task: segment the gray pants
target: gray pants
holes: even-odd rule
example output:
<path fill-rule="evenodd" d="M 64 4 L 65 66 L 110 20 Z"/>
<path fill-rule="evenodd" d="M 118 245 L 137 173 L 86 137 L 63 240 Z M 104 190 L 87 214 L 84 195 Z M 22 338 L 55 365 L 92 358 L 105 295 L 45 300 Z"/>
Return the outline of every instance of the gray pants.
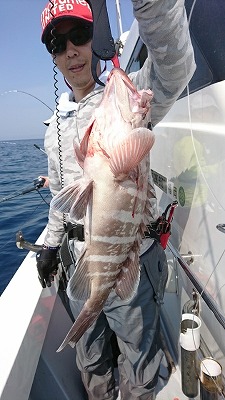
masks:
<path fill-rule="evenodd" d="M 109 296 L 103 310 L 98 319 L 85 333 L 76 345 L 77 357 L 77 365 L 81 372 L 83 382 L 90 400 L 116 399 L 113 360 L 111 345 L 111 335 L 115 332 L 119 346 L 120 354 L 118 358 L 119 386 L 122 400 L 132 400 L 136 399 L 147 400 L 154 399 L 154 388 L 157 382 L 160 363 L 163 353 L 161 349 L 160 334 L 160 305 L 162 301 L 167 277 L 167 264 L 165 254 L 162 247 L 155 241 L 150 249 L 141 256 L 141 277 L 137 292 L 131 301 L 127 302 L 123 301 L 113 292 Z M 83 301 L 71 302 L 71 308 L 75 319 L 83 307 Z"/>

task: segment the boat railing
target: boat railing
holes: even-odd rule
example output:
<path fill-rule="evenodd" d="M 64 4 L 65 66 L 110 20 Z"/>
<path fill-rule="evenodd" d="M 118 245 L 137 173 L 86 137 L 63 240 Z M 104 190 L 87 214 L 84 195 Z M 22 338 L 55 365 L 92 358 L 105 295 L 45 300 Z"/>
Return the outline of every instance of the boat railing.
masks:
<path fill-rule="evenodd" d="M 172 254 L 175 258 L 183 270 L 194 286 L 194 287 L 200 295 L 214 315 L 217 320 L 221 326 L 225 329 L 225 317 L 222 311 L 220 310 L 218 305 L 210 294 L 205 288 L 196 276 L 191 271 L 187 262 L 181 255 L 178 250 L 174 247 L 170 241 L 168 243 L 168 247 Z"/>

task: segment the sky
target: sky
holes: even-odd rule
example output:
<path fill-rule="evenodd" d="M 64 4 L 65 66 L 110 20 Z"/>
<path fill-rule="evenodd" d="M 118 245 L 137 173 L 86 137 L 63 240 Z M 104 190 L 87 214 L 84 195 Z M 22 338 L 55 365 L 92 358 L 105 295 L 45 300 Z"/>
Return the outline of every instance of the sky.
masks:
<path fill-rule="evenodd" d="M 45 133 L 46 128 L 43 121 L 51 116 L 52 112 L 48 108 L 54 109 L 55 105 L 53 70 L 53 63 L 50 55 L 41 42 L 41 33 L 40 16 L 48 0 L 8 0 L 6 1 L 1 1 L 0 8 L 1 17 L 0 32 L 0 46 L 1 50 L 0 73 L 0 117 L 1 121 L 0 132 L 0 141 L 26 139 L 43 138 Z M 133 20 L 132 5 L 131 0 L 120 0 L 120 6 L 123 31 L 128 31 Z M 107 0 L 107 6 L 112 34 L 115 40 L 119 37 L 118 28 L 118 24 L 116 18 L 116 0 Z M 59 93 L 69 90 L 58 73 L 57 75 L 59 80 Z"/>

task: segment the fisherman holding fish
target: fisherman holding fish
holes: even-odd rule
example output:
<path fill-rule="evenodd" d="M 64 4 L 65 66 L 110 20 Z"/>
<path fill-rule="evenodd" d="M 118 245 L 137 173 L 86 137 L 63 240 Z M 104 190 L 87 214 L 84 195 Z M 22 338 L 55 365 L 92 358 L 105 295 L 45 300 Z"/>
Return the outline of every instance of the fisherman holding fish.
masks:
<path fill-rule="evenodd" d="M 145 234 L 148 224 L 157 219 L 157 203 L 149 165 L 149 155 L 154 142 L 154 136 L 149 126 L 154 127 L 164 117 L 188 83 L 195 69 L 195 64 L 183 0 L 132 0 L 134 15 L 139 24 L 140 35 L 148 50 L 148 57 L 140 70 L 126 75 L 122 70 L 115 68 L 111 72 L 101 71 L 100 62 L 97 67 L 97 74 L 100 80 L 106 83 L 105 88 L 94 81 L 91 70 L 92 52 L 93 19 L 89 4 L 84 0 L 52 1 L 48 3 L 41 16 L 42 28 L 42 40 L 70 89 L 70 93 L 62 93 L 55 114 L 46 122 L 48 126 L 45 138 L 45 150 L 48 155 L 48 170 L 49 184 L 53 197 L 49 213 L 47 232 L 41 252 L 37 256 L 38 275 L 42 287 L 50 286 L 57 271 L 57 252 L 61 252 L 62 261 L 66 245 L 70 263 L 65 264 L 68 281 L 67 292 L 75 322 L 58 351 L 68 344 L 76 348 L 76 359 L 89 400 L 109 399 L 114 400 L 155 399 L 155 388 L 158 379 L 160 363 L 163 355 L 160 331 L 160 310 L 167 278 L 167 264 L 164 250 L 158 241 Z M 119 395 L 116 391 L 111 343 L 112 334 L 116 335 L 120 353 L 118 357 L 119 383 Z"/>

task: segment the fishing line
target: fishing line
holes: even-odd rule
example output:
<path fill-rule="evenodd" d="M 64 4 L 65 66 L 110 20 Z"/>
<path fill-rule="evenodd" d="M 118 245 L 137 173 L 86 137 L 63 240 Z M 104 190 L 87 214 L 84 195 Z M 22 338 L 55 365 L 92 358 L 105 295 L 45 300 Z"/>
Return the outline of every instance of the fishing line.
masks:
<path fill-rule="evenodd" d="M 33 209 L 30 212 L 30 214 L 34 217 L 28 220 L 30 221 L 24 222 L 24 224 L 16 229 L 16 231 L 20 229 L 21 231 L 24 228 L 30 227 L 33 220 L 35 220 L 36 216 L 34 216 L 35 211 L 41 206 L 42 202 L 41 200 L 38 205 Z M 7 246 L 7 245 L 11 243 L 15 243 L 15 239 L 13 238 L 14 239 L 10 239 L 1 246 L 0 249 L 1 250 Z M 49 207 L 49 202 L 48 204 L 45 200 L 45 202 Z M 49 197 L 49 194 L 45 197 L 45 198 Z"/>
<path fill-rule="evenodd" d="M 193 129 L 191 114 L 190 98 L 190 94 L 189 83 L 187 86 L 187 95 L 188 109 L 188 113 L 190 126 L 190 130 L 193 148 L 195 155 L 198 167 L 202 177 L 207 187 L 211 194 L 217 202 L 223 211 L 225 211 L 225 209 L 224 207 L 220 202 L 216 195 L 215 195 L 208 182 L 207 183 L 207 178 L 206 178 L 201 165 L 199 159 L 196 148 L 194 140 L 194 136 Z M 197 0 L 194 0 L 193 4 L 191 8 L 190 14 L 188 18 L 188 23 L 190 27 L 190 23 L 193 11 Z"/>
<path fill-rule="evenodd" d="M 217 383 L 213 376 L 211 374 L 204 362 L 204 358 L 200 357 L 199 350 L 199 349 L 196 343 L 194 333 L 194 318 L 195 314 L 193 313 L 192 325 L 190 329 L 191 329 L 193 342 L 195 347 L 196 354 L 200 365 L 201 362 L 204 366 L 208 374 L 212 380 L 215 385 L 216 389 L 217 388 L 219 395 L 225 398 L 224 394 L 223 393 L 223 388 L 220 387 Z M 195 367 L 195 371 L 196 375 L 200 381 L 200 376 L 196 366 Z"/>
<path fill-rule="evenodd" d="M 202 296 L 202 292 L 203 294 L 211 278 L 215 272 L 215 271 L 223 256 L 225 252 L 225 249 L 224 249 L 218 261 L 217 262 L 217 263 L 209 276 L 205 284 L 201 293 L 200 292 L 200 296 Z"/>
<path fill-rule="evenodd" d="M 189 82 L 187 85 L 187 93 L 188 113 L 190 127 L 190 130 L 192 142 L 193 147 L 196 158 L 196 160 L 202 176 L 209 190 L 218 203 L 225 212 L 225 210 L 223 206 L 222 206 L 217 198 L 214 194 L 206 180 L 204 173 L 200 164 L 195 144 L 194 139 L 194 135 L 192 125 L 191 105 L 190 104 L 190 95 Z M 208 278 L 203 290 L 200 294 L 201 298 L 211 278 L 214 274 L 219 263 L 225 251 L 225 250 L 224 250 L 219 260 L 211 273 Z M 190 23 L 193 11 L 197 0 L 194 0 L 193 4 L 191 8 L 190 14 L 188 18 L 188 23 L 190 27 Z M 186 75 L 187 73 L 187 68 L 186 70 Z"/>
<path fill-rule="evenodd" d="M 50 208 L 50 203 L 48 203 L 45 199 L 49 197 L 51 195 L 49 194 L 44 197 L 38 189 L 37 190 L 37 191 L 39 195 L 45 204 L 49 206 Z"/>
<path fill-rule="evenodd" d="M 194 316 L 195 314 L 193 312 L 192 326 L 190 327 L 192 335 L 192 339 L 194 344 L 197 358 L 199 362 L 199 366 L 201 362 L 204 365 L 205 369 L 212 380 L 214 384 L 218 391 L 219 395 L 225 398 L 223 391 L 223 388 L 219 386 L 214 378 L 208 369 L 204 362 L 204 358 L 207 358 L 205 357 L 203 358 L 200 356 L 200 352 L 195 340 L 194 329 Z M 195 366 L 195 369 L 196 375 L 201 382 L 199 372 L 197 368 L 197 366 Z M 204 291 L 205 288 L 204 288 L 200 296 L 201 296 Z M 199 299 L 197 301 L 199 304 Z M 213 357 L 212 359 L 214 359 Z M 225 250 L 224 251 L 225 253 Z M 194 309 L 193 310 L 194 312 Z"/>
<path fill-rule="evenodd" d="M 196 308 L 193 308 L 192 313 L 193 311 L 193 316 L 192 320 L 190 317 L 190 321 L 192 322 L 192 326 L 188 329 L 191 329 L 192 338 L 195 349 L 195 353 L 199 363 L 200 366 L 201 362 L 213 382 L 218 391 L 219 394 L 224 398 L 225 398 L 223 392 L 223 387 L 220 387 L 217 383 L 216 379 L 213 378 L 215 378 L 208 369 L 204 362 L 204 359 L 205 358 L 208 358 L 202 354 L 202 355 L 204 358 L 202 358 L 200 354 L 201 352 L 201 348 L 199 351 L 199 347 L 196 342 L 194 332 L 195 327 L 196 329 L 194 317 L 197 316 L 198 316 L 198 312 L 194 312 L 198 310 L 198 305 L 199 299 L 198 299 L 196 304 Z M 198 365 L 197 363 L 194 363 L 193 366 L 195 370 L 196 375 L 201 383 L 201 378 L 199 374 Z M 211 357 L 209 357 L 213 359 L 215 358 Z"/>
<path fill-rule="evenodd" d="M 217 298 L 221 291 L 225 286 L 225 283 L 224 283 L 215 294 L 215 298 Z"/>
<path fill-rule="evenodd" d="M 36 191 L 39 195 L 40 196 L 42 201 L 31 211 L 32 215 L 33 215 L 43 202 L 47 205 L 51 204 L 45 200 L 49 197 L 49 193 L 48 195 L 44 197 L 40 192 L 38 187 L 34 188 L 26 187 L 20 191 L 16 191 L 13 195 L 10 195 L 1 199 L 0 198 L 0 203 L 13 199 L 22 195 L 27 194 L 32 191 Z M 13 90 L 6 91 L 0 94 L 2 96 L 8 94 L 14 93 L 19 93 L 27 95 L 33 98 L 38 101 L 42 104 L 46 106 L 51 112 L 53 112 L 52 108 L 47 105 L 46 103 L 36 96 L 28 92 L 20 90 L 15 89 Z M 4 245 L 0 247 L 0 250 L 6 247 L 6 246 L 15 241 L 12 239 L 8 240 Z M 24 224 L 21 229 L 27 226 L 30 226 L 32 220 L 28 220 L 30 221 L 25 223 Z M 37 145 L 35 144 L 34 146 L 41 151 L 46 154 L 46 152 Z"/>
<path fill-rule="evenodd" d="M 45 200 L 41 193 L 40 194 L 39 189 L 43 187 L 45 182 L 45 179 L 40 177 L 38 178 L 33 180 L 33 184 L 32 186 L 30 185 L 20 190 L 20 191 L 18 190 L 12 194 L 4 197 L 0 199 L 0 203 L 13 199 L 16 197 L 27 194 L 34 191 L 38 192 L 38 193 L 44 202 L 48 205 L 49 205 Z"/>
<path fill-rule="evenodd" d="M 217 198 L 211 189 L 205 177 L 204 173 L 200 164 L 195 144 L 194 139 L 194 135 L 193 130 L 190 100 L 190 93 L 189 82 L 187 85 L 187 97 L 188 113 L 192 143 L 197 163 L 202 176 L 205 183 L 210 192 L 221 207 L 225 212 L 225 210 L 223 206 L 222 206 Z M 210 377 L 214 383 L 217 389 L 219 394 L 224 398 L 225 398 L 223 391 L 218 385 L 216 381 L 207 368 L 200 356 L 195 340 L 193 328 L 194 328 L 194 313 L 193 315 L 192 332 L 192 336 L 198 360 L 202 362 Z M 213 269 L 213 270 L 209 276 L 206 283 L 203 288 L 202 292 L 199 295 L 197 302 L 199 306 L 199 304 L 203 294 L 204 293 L 209 282 L 215 272 L 217 267 L 225 252 L 225 250 L 224 250 L 221 255 L 216 265 Z M 190 27 L 190 22 L 192 17 L 193 11 L 196 4 L 197 0 L 194 0 L 190 12 L 188 19 L 188 24 Z M 186 75 L 188 75 L 187 71 L 187 67 L 185 64 L 186 68 Z M 200 378 L 198 372 L 196 371 L 198 378 Z"/>
<path fill-rule="evenodd" d="M 25 188 L 23 191 L 18 191 L 11 195 L 4 197 L 0 199 L 0 204 L 4 202 L 8 201 L 17 197 L 27 194 L 32 191 L 36 191 L 40 196 L 45 203 L 49 206 L 49 203 L 44 199 L 48 197 L 48 195 L 44 198 L 40 192 L 39 189 L 33 189 L 28 191 L 27 192 Z"/>
<path fill-rule="evenodd" d="M 15 89 L 13 90 L 6 91 L 0 94 L 1 96 L 11 93 L 21 93 L 29 96 L 35 99 L 44 105 L 51 111 L 53 112 L 53 110 L 43 101 L 37 97 L 30 93 L 25 91 Z"/>
<path fill-rule="evenodd" d="M 18 196 L 27 194 L 33 191 L 36 191 L 39 195 L 41 197 L 42 201 L 40 201 L 34 209 L 32 209 L 30 213 L 33 215 L 35 214 L 35 213 L 43 202 L 49 207 L 50 203 L 49 203 L 45 200 L 49 197 L 50 193 L 48 193 L 44 198 L 40 192 L 38 187 L 34 188 L 30 187 L 31 186 L 27 187 L 22 190 L 23 191 L 18 191 L 13 194 L 1 199 L 0 198 L 0 203 L 13 199 Z M 36 218 L 34 215 L 34 217 L 30 219 L 22 225 L 22 228 L 20 226 L 20 230 L 27 226 L 29 227 L 32 225 L 32 221 Z M 0 251 L 5 248 L 8 244 L 12 243 L 16 243 L 14 239 L 10 239 L 4 243 L 5 244 L 0 247 Z M 36 181 L 38 180 L 33 180 Z M 19 229 L 18 227 L 17 230 Z"/>

